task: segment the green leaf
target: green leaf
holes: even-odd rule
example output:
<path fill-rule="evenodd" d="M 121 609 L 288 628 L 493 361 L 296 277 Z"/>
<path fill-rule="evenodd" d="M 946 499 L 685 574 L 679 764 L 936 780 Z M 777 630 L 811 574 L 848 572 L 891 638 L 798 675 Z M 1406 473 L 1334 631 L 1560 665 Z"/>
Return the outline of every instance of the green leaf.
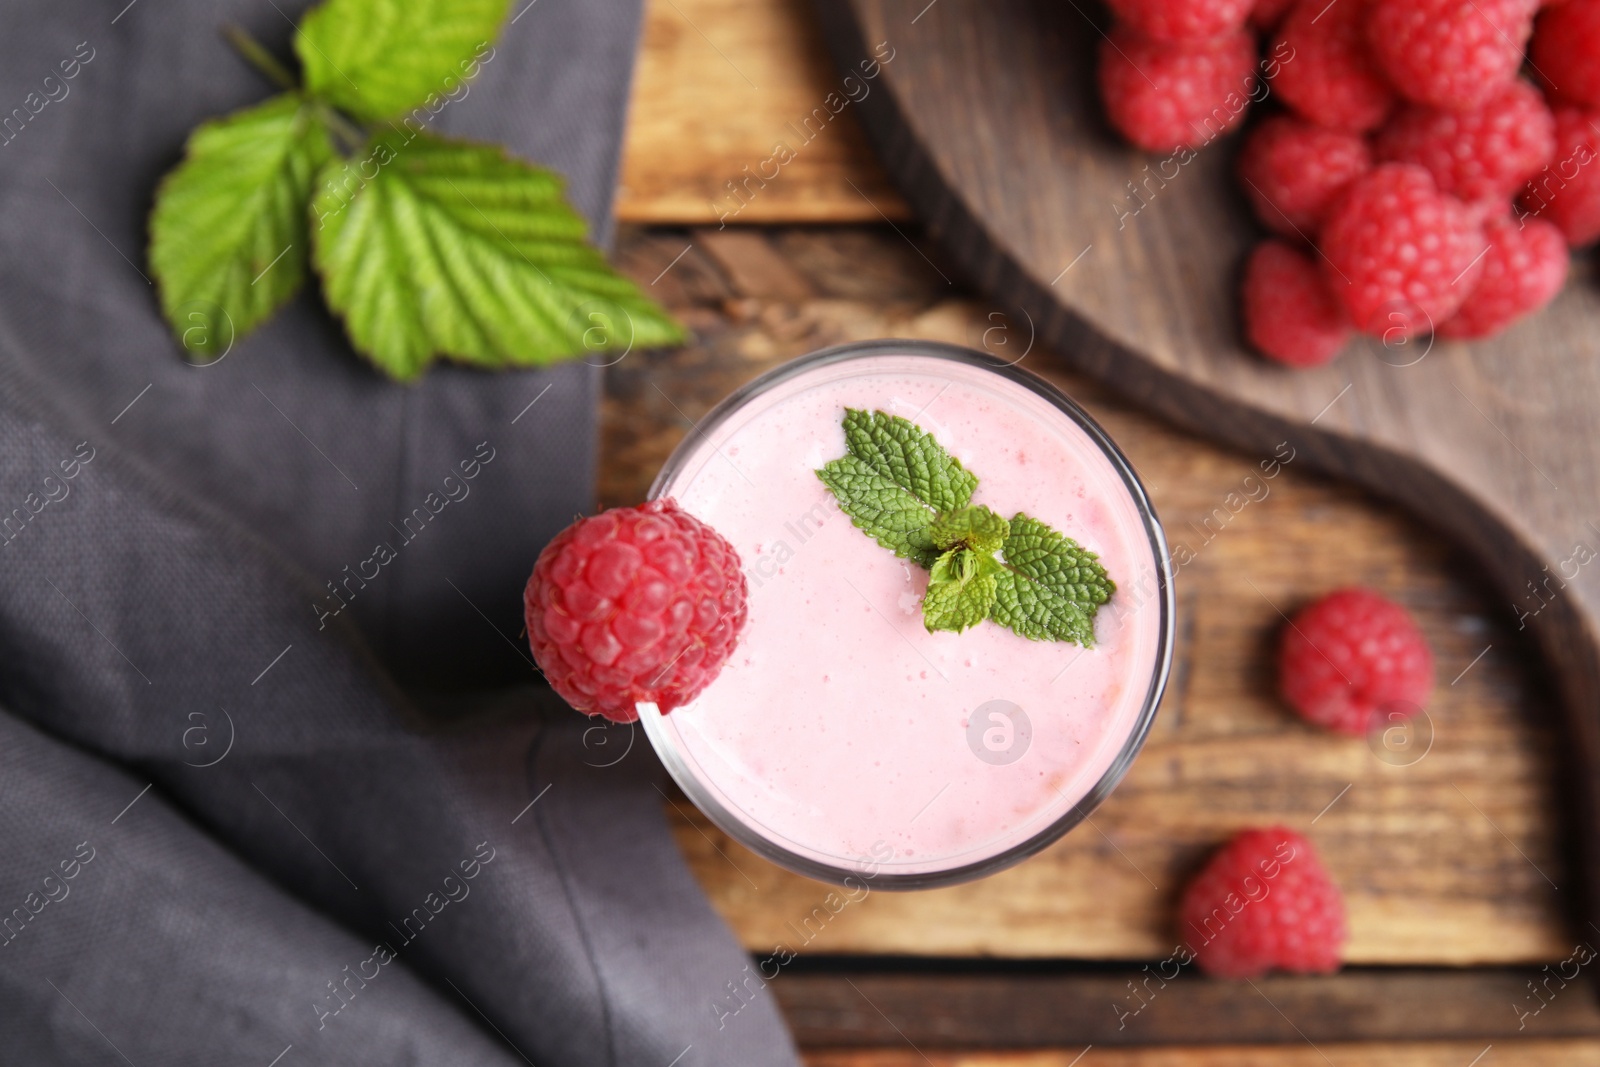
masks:
<path fill-rule="evenodd" d="M 1094 555 L 1042 522 L 1020 513 L 1008 522 L 986 506 L 969 504 L 978 480 L 928 434 L 909 421 L 885 413 L 846 409 L 843 425 L 849 453 L 816 471 L 855 525 L 888 549 L 929 569 L 929 583 L 922 604 L 926 630 L 960 632 L 988 618 L 1030 639 L 1072 641 L 1089 648 L 1094 642 L 1093 618 L 1116 589 Z"/>
<path fill-rule="evenodd" d="M 1093 618 L 1100 605 L 1105 603 L 1117 588 L 1098 561 L 1097 556 L 1045 524 L 1020 513 L 1010 521 L 1010 534 L 1004 545 L 1005 569 L 1000 573 L 990 619 L 1029 639 L 1071 641 L 1090 648 L 1094 642 Z"/>
<path fill-rule="evenodd" d="M 939 554 L 928 534 L 934 514 L 908 491 L 858 457 L 848 455 L 827 463 L 816 473 L 833 494 L 854 525 L 899 556 L 913 561 L 925 568 L 931 567 Z"/>
<path fill-rule="evenodd" d="M 453 92 L 458 81 L 476 76 L 483 50 L 495 38 L 508 10 L 510 0 L 327 0 L 302 18 L 293 44 L 309 91 L 355 116 L 372 121 L 392 118 L 423 103 L 429 95 Z"/>
<path fill-rule="evenodd" d="M 198 127 L 189 137 L 184 160 L 160 183 L 150 221 L 150 259 L 164 315 L 187 350 L 202 358 L 218 358 L 235 337 L 250 331 L 293 295 L 304 279 L 308 248 L 305 208 L 314 175 L 334 154 L 329 137 L 312 104 L 297 94 L 285 94 Z"/>
<path fill-rule="evenodd" d="M 393 130 L 374 137 L 356 160 L 328 164 L 311 205 L 313 256 L 329 305 L 342 316 L 354 346 L 397 380 L 414 379 L 436 355 L 484 367 L 541 365 L 587 352 L 664 346 L 682 341 L 684 331 L 632 283 L 616 274 L 586 238 L 586 223 L 565 200 L 559 175 L 511 158 L 500 148 Z"/>
<path fill-rule="evenodd" d="M 929 434 L 908 420 L 879 411 L 870 413 L 847 408 L 843 426 L 849 451 L 914 495 L 936 512 L 953 511 L 967 506 L 978 481 Z"/>
<path fill-rule="evenodd" d="M 989 556 L 1001 549 L 1009 533 L 1009 523 L 983 504 L 970 506 L 939 515 L 930 527 L 930 535 L 935 545 L 941 549 L 965 547 Z"/>
<path fill-rule="evenodd" d="M 928 632 L 943 631 L 960 632 L 983 621 L 989 614 L 997 596 L 997 579 L 1003 567 L 993 557 L 963 548 L 953 548 L 941 555 L 930 568 L 930 579 L 923 601 L 924 624 Z"/>

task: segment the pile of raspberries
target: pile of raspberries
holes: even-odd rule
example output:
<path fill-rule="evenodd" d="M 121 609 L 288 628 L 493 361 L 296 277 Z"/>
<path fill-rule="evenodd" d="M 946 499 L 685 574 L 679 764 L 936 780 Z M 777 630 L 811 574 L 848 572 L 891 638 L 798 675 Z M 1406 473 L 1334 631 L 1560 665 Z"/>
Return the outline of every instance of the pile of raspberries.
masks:
<path fill-rule="evenodd" d="M 1489 337 L 1553 300 L 1566 280 L 1570 250 L 1600 240 L 1600 0 L 1107 0 L 1117 23 L 1100 45 L 1099 84 L 1109 120 L 1132 144 L 1186 163 L 1198 149 L 1241 123 L 1252 104 L 1271 112 L 1246 133 L 1236 168 L 1240 186 L 1269 236 L 1252 250 L 1242 274 L 1243 331 L 1253 348 L 1282 363 L 1304 367 L 1326 363 L 1359 331 L 1394 347 L 1426 334 L 1463 339 Z"/>

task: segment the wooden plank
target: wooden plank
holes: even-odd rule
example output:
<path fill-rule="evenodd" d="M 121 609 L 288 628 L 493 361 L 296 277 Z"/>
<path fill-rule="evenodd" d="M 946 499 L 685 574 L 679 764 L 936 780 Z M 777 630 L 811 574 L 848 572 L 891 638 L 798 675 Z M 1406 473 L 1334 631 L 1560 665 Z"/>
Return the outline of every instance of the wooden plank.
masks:
<path fill-rule="evenodd" d="M 787 302 L 800 302 L 819 295 L 804 274 L 790 265 L 763 233 L 746 229 L 701 231 L 697 236 L 697 244 L 711 256 L 727 279 L 731 288 L 743 297 L 767 298 Z"/>
<path fill-rule="evenodd" d="M 1308 1045 L 1218 1046 L 1201 1048 L 1093 1049 L 1086 1056 L 1083 1046 L 1059 1050 L 1007 1053 L 980 1052 L 922 1053 L 916 1050 L 826 1051 L 807 1052 L 804 1058 L 808 1067 L 1074 1067 L 1256 1067 L 1477 1067 L 1589 1067 L 1600 1060 L 1600 1041 L 1588 1040 L 1499 1042 L 1489 1046 L 1469 1042 L 1427 1043 L 1365 1043 Z"/>
<path fill-rule="evenodd" d="M 1351 917 L 1350 961 L 1371 963 L 1462 964 L 1560 961 L 1574 946 L 1560 915 L 1569 873 L 1558 843 L 1551 736 L 1530 648 L 1514 628 L 1510 606 L 1485 595 L 1477 570 L 1435 535 L 1360 490 L 1328 483 L 1291 463 L 1236 515 L 1226 512 L 1228 494 L 1242 492 L 1260 457 L 1233 454 L 1165 427 L 1062 369 L 1061 361 L 1035 343 L 1023 363 L 1058 382 L 1100 418 L 1142 471 L 1174 542 L 1186 540 L 1197 555 L 1177 583 L 1184 623 L 1172 686 L 1148 747 L 1119 791 L 1084 827 L 1021 867 L 972 885 L 915 894 L 876 893 L 840 913 L 808 944 L 794 930 L 822 901 L 826 888 L 760 861 L 696 817 L 675 817 L 679 842 L 714 904 L 753 951 L 783 943 L 808 953 L 1162 959 L 1174 949 L 1173 896 L 1207 851 L 1239 827 L 1278 820 L 1310 833 L 1345 890 Z M 775 230 L 744 267 L 723 268 L 740 250 L 684 231 L 625 232 L 618 255 L 625 269 L 674 307 L 699 337 L 676 353 L 634 353 L 607 371 L 601 496 L 606 504 L 639 500 L 673 444 L 723 394 L 785 359 L 837 341 L 874 336 L 924 336 L 1017 354 L 1027 349 L 1027 328 L 951 287 L 920 250 L 889 229 Z M 1439 662 L 1431 747 L 1418 762 L 1301 726 L 1272 696 L 1270 649 L 1283 611 L 1337 585 L 1373 584 L 1410 606 L 1427 632 Z M 818 297 L 787 301 L 746 292 L 776 252 Z"/>
<path fill-rule="evenodd" d="M 1332 976 L 1268 977 L 1249 982 L 1213 980 L 1189 970 L 1156 968 L 1034 969 L 846 970 L 828 974 L 818 963 L 793 973 L 778 971 L 764 989 L 747 986 L 746 996 L 772 994 L 802 1046 L 809 1048 L 1021 1049 L 1226 1044 L 1425 1040 L 1486 1042 L 1600 1036 L 1600 1005 L 1591 979 L 1574 963 L 1563 970 L 1505 969 L 1436 970 L 1356 969 Z"/>
<path fill-rule="evenodd" d="M 901 220 L 910 215 L 866 144 L 853 111 L 875 88 L 875 79 L 845 84 L 821 44 L 814 15 L 803 0 L 647 0 L 640 54 L 635 74 L 616 205 L 617 217 L 623 222 L 740 223 Z"/>

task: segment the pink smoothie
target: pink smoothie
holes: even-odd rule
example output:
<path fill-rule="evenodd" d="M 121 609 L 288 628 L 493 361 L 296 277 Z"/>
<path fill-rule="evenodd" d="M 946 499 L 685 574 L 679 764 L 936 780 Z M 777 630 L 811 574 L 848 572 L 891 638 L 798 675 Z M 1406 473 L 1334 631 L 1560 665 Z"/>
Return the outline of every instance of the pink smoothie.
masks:
<path fill-rule="evenodd" d="M 696 701 L 650 724 L 652 739 L 687 791 L 739 837 L 801 870 L 857 868 L 868 857 L 890 876 L 929 876 L 984 864 L 1040 838 L 1089 795 L 1148 723 L 1147 705 L 1164 677 L 1168 620 L 1158 538 L 1118 469 L 1088 433 L 1037 392 L 986 368 L 927 355 L 877 354 L 811 368 L 756 395 L 708 431 L 655 488 L 718 530 L 740 552 L 750 591 L 748 625 L 728 665 Z M 1008 518 L 1024 510 L 1097 554 L 1119 589 L 1097 615 L 1095 647 L 1031 641 L 989 621 L 960 634 L 926 632 L 919 607 L 928 575 L 857 530 L 813 472 L 847 451 L 840 421 L 847 407 L 884 410 L 926 428 L 979 479 L 973 499 Z"/>

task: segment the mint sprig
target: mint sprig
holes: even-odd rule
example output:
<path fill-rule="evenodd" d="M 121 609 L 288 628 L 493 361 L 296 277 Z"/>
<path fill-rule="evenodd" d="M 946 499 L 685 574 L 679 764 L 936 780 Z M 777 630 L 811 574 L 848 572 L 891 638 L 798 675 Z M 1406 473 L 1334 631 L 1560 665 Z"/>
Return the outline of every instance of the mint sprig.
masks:
<path fill-rule="evenodd" d="M 1010 524 L 986 506 L 977 505 L 959 508 L 936 516 L 930 527 L 930 535 L 936 546 L 943 550 L 969 548 L 989 556 L 1001 549 L 1010 533 Z"/>
<path fill-rule="evenodd" d="M 1105 603 L 1116 589 L 1095 555 L 1044 523 L 1020 513 L 1010 521 L 1010 531 L 1003 548 L 1006 566 L 998 581 L 995 600 L 988 617 L 1030 639 L 1068 641 L 1090 648 L 1094 640 L 1093 615 Z"/>
<path fill-rule="evenodd" d="M 927 433 L 908 420 L 883 413 L 847 409 L 843 424 L 848 450 L 936 511 L 950 511 L 967 506 L 978 480 Z"/>
<path fill-rule="evenodd" d="M 954 511 L 967 506 L 978 480 L 927 433 L 906 420 L 883 413 L 847 409 L 843 424 L 849 454 L 826 464 L 817 473 L 855 524 L 884 547 L 929 569 L 940 553 L 931 536 L 930 526 L 938 511 Z"/>
<path fill-rule="evenodd" d="M 930 535 L 930 525 L 934 514 L 917 496 L 856 455 L 847 455 L 824 465 L 817 473 L 855 525 L 899 557 L 910 559 L 925 568 L 931 567 L 940 554 Z"/>
<path fill-rule="evenodd" d="M 929 632 L 940 630 L 959 632 L 976 625 L 988 617 L 997 595 L 998 576 L 1004 571 L 1003 565 L 993 557 L 967 548 L 952 548 L 940 556 L 931 567 L 929 584 L 923 600 L 924 623 Z"/>
<path fill-rule="evenodd" d="M 328 0 L 303 17 L 293 44 L 302 66 L 303 86 L 259 45 L 232 28 L 228 37 L 287 93 L 198 127 L 189 138 L 184 159 L 161 183 L 151 215 L 149 256 L 164 315 L 186 349 L 203 362 L 221 356 L 219 337 L 231 340 L 261 323 L 298 290 L 311 264 L 355 349 L 396 380 L 416 379 L 439 356 L 485 368 L 536 366 L 596 351 L 662 346 L 683 341 L 684 330 L 628 280 L 614 272 L 587 239 L 587 224 L 566 200 L 559 175 L 489 146 L 432 135 L 427 125 L 494 56 L 489 47 L 508 11 L 508 0 Z"/>
<path fill-rule="evenodd" d="M 843 422 L 848 453 L 816 471 L 854 525 L 889 550 L 929 570 L 929 583 L 922 602 L 926 630 L 960 632 L 989 619 L 1031 640 L 1062 641 L 1092 648 L 1094 615 L 1117 589 L 1094 554 L 1041 521 L 1020 512 L 1008 521 L 987 507 L 969 503 L 978 481 L 925 430 L 898 416 L 847 408 Z"/>

